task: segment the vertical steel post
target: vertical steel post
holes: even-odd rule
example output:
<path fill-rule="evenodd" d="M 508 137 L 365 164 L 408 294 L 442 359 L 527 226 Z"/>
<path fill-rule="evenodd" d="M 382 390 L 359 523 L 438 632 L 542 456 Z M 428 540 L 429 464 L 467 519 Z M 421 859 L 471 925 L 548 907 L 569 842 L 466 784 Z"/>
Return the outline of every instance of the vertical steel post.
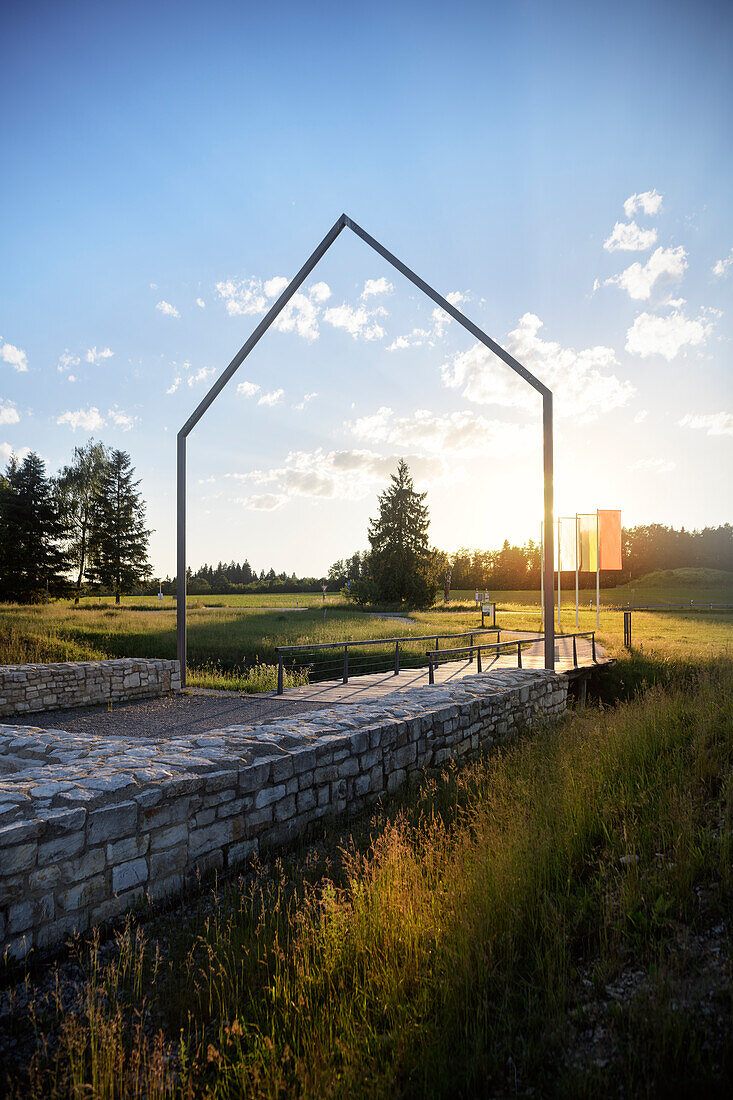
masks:
<path fill-rule="evenodd" d="M 477 649 L 477 672 L 482 673 L 481 645 Z"/>
<path fill-rule="evenodd" d="M 347 683 L 349 676 L 348 653 L 348 644 L 345 644 L 344 649 L 344 655 L 343 678 L 343 683 Z"/>
<path fill-rule="evenodd" d="M 179 431 L 177 438 L 177 575 L 176 579 L 177 607 L 176 625 L 177 633 L 177 657 L 180 668 L 181 686 L 186 687 L 187 657 L 186 626 L 186 435 Z"/>
<path fill-rule="evenodd" d="M 282 696 L 284 688 L 284 680 L 283 657 L 282 653 L 278 651 L 278 663 L 277 686 L 277 694 Z"/>
<path fill-rule="evenodd" d="M 521 642 L 517 642 L 517 655 L 518 665 L 517 667 L 521 669 L 522 667 L 521 643 Z"/>
<path fill-rule="evenodd" d="M 543 393 L 543 466 L 544 488 L 544 569 L 543 574 L 544 586 L 544 634 L 545 668 L 554 671 L 555 663 L 554 598 L 554 587 L 553 512 L 554 508 L 553 491 L 553 404 L 552 393 L 548 391 Z"/>
<path fill-rule="evenodd" d="M 600 552 L 599 529 L 599 514 L 597 510 L 596 515 L 597 524 L 596 533 L 596 551 L 597 561 L 596 594 L 597 616 L 597 629 L 599 629 L 600 623 Z"/>
<path fill-rule="evenodd" d="M 432 685 L 434 684 L 434 677 L 433 654 L 431 653 L 428 654 L 429 662 L 429 684 Z"/>
<path fill-rule="evenodd" d="M 398 675 L 400 670 L 399 655 L 399 641 L 397 641 L 395 645 L 394 675 Z"/>
<path fill-rule="evenodd" d="M 579 518 L 576 512 L 575 525 L 575 544 L 576 600 L 576 631 L 579 631 Z"/>
<path fill-rule="evenodd" d="M 557 592 L 557 623 L 558 633 L 561 633 L 561 577 L 562 567 L 561 544 L 561 525 L 562 521 L 559 517 L 557 523 L 558 537 L 557 550 L 558 550 L 557 573 L 558 571 Z"/>

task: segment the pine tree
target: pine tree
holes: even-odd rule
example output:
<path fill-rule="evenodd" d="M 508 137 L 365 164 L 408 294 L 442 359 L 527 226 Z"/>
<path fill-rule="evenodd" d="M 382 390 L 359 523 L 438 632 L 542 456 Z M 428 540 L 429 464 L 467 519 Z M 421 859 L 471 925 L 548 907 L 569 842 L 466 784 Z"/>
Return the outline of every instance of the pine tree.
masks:
<path fill-rule="evenodd" d="M 138 489 L 140 482 L 135 480 L 129 454 L 115 448 L 110 454 L 94 498 L 90 576 L 100 584 L 113 590 L 118 604 L 123 591 L 133 589 L 150 575 L 151 569 L 148 559 L 148 540 L 151 532 L 145 527 L 145 506 Z"/>
<path fill-rule="evenodd" d="M 430 606 L 434 601 L 438 587 L 438 571 L 435 558 L 428 541 L 429 513 L 425 501 L 427 493 L 416 493 L 406 461 L 400 459 L 396 475 L 392 475 L 391 484 L 379 497 L 379 516 L 370 522 L 369 535 L 371 551 L 365 564 L 367 573 L 351 588 L 359 602 L 397 602 L 416 607 Z"/>
<path fill-rule="evenodd" d="M 13 455 L 0 482 L 0 598 L 25 603 L 41 602 L 48 593 L 54 596 L 62 595 L 68 588 L 68 582 L 63 574 L 67 564 L 61 545 L 64 529 L 53 481 L 46 477 L 44 463 L 36 453 L 30 453 L 20 464 Z"/>
<path fill-rule="evenodd" d="M 75 447 L 72 463 L 61 470 L 58 479 L 58 490 L 64 521 L 68 531 L 67 554 L 75 575 L 75 604 L 79 603 L 82 584 L 89 565 L 90 544 L 94 538 L 93 523 L 94 505 L 108 458 L 108 452 L 103 444 L 90 439 L 85 446 Z"/>

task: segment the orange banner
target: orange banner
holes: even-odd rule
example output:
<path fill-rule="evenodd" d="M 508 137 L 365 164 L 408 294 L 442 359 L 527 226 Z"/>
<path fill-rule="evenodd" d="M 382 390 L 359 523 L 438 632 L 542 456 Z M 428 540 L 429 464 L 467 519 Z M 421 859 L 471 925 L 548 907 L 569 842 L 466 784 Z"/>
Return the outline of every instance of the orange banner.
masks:
<path fill-rule="evenodd" d="M 601 570 L 622 570 L 621 510 L 598 510 L 599 552 L 599 564 Z"/>

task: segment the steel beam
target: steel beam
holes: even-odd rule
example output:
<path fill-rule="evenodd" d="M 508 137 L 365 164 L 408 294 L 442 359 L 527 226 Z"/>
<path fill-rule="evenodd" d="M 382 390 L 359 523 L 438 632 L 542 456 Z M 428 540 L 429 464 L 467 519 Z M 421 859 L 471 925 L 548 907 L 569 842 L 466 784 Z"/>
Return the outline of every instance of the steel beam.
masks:
<path fill-rule="evenodd" d="M 349 217 L 342 214 L 285 289 L 222 374 L 215 382 L 181 429 L 177 438 L 177 651 L 181 669 L 182 687 L 186 681 L 186 440 L 188 435 L 345 227 L 349 228 L 378 254 L 446 312 L 452 318 L 542 395 L 543 403 L 544 543 L 544 567 L 545 667 L 554 670 L 554 604 L 552 395 L 551 391 L 512 356 L 435 290 Z"/>

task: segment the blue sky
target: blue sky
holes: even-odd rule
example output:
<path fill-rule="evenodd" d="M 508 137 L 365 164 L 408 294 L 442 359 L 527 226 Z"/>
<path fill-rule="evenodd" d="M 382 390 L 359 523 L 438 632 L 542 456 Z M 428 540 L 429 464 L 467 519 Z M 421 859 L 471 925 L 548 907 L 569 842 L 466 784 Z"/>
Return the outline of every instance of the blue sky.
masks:
<path fill-rule="evenodd" d="M 620 506 L 625 523 L 716 524 L 731 519 L 733 215 L 730 208 L 733 8 L 716 3 L 600 3 L 261 5 L 7 3 L 2 12 L 2 243 L 0 310 L 0 456 L 35 448 L 55 471 L 89 435 L 129 450 L 143 483 L 157 571 L 174 572 L 175 433 L 338 214 L 346 211 L 520 359 L 556 392 L 556 498 L 558 514 Z M 366 545 L 366 523 L 397 456 L 406 455 L 431 504 L 433 540 L 444 549 L 538 536 L 541 511 L 540 408 L 533 396 L 354 237 L 343 233 L 278 329 L 268 334 L 189 439 L 190 562 L 248 557 L 253 565 L 321 574 L 332 561 Z"/>

